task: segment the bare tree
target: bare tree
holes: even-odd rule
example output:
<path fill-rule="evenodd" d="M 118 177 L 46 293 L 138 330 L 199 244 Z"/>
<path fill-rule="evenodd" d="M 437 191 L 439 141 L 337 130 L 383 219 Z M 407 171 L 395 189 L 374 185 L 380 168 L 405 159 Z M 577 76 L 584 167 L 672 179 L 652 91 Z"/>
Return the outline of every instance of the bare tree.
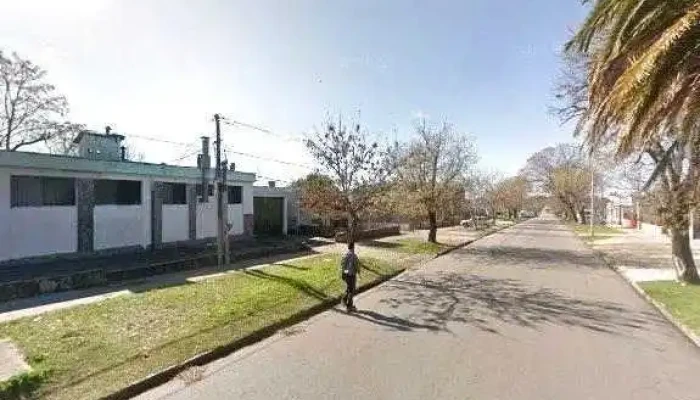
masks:
<path fill-rule="evenodd" d="M 0 141 L 5 151 L 15 151 L 23 147 L 42 142 L 46 142 L 73 131 L 73 125 L 59 120 L 65 116 L 68 110 L 68 104 L 64 96 L 58 94 L 54 86 L 45 81 L 46 71 L 37 66 L 30 61 L 21 58 L 15 53 L 7 57 L 0 51 L 0 96 L 3 100 L 3 105 L 0 109 Z"/>
<path fill-rule="evenodd" d="M 471 173 L 468 181 L 467 192 L 472 208 L 472 217 L 475 225 L 478 229 L 478 216 L 481 216 L 484 212 L 490 216 L 495 222 L 496 216 L 496 212 L 498 205 L 498 199 L 497 190 L 499 182 L 503 179 L 500 172 L 492 170 L 476 170 Z"/>
<path fill-rule="evenodd" d="M 354 242 L 361 213 L 373 205 L 372 203 L 383 189 L 383 182 L 387 172 L 385 161 L 385 153 L 381 150 L 376 142 L 370 142 L 366 132 L 362 130 L 359 123 L 354 124 L 349 130 L 339 117 L 338 123 L 330 122 L 325 123 L 324 131 L 317 131 L 314 137 L 306 141 L 307 148 L 320 165 L 328 172 L 340 194 L 342 206 L 348 219 L 348 242 Z"/>
<path fill-rule="evenodd" d="M 521 172 L 532 184 L 536 192 L 548 194 L 558 203 L 569 218 L 585 224 L 585 213 L 583 212 L 590 194 L 590 180 L 580 180 L 590 176 L 590 170 L 588 160 L 580 145 L 565 143 L 543 149 L 532 155 L 527 161 L 525 166 Z"/>
<path fill-rule="evenodd" d="M 79 132 L 85 129 L 85 126 L 80 124 L 66 123 L 62 123 L 57 130 L 51 139 L 46 142 L 47 147 L 52 154 L 69 155 L 77 156 L 78 145 L 73 141 Z"/>
<path fill-rule="evenodd" d="M 582 53 L 578 53 L 564 52 L 562 56 L 562 67 L 555 83 L 554 90 L 554 95 L 556 100 L 556 104 L 549 107 L 550 113 L 559 119 L 563 125 L 573 121 L 578 122 L 588 109 L 588 96 L 587 73 L 589 63 L 587 55 Z"/>
<path fill-rule="evenodd" d="M 465 134 L 456 132 L 451 124 L 445 122 L 438 126 L 430 125 L 423 120 L 415 126 L 417 137 L 405 146 L 399 148 L 396 160 L 396 174 L 398 186 L 408 195 L 404 198 L 407 202 L 405 206 L 411 208 L 418 204 L 429 221 L 429 231 L 428 240 L 434 244 L 437 240 L 437 213 L 449 200 L 454 198 L 454 188 L 456 184 L 463 186 L 468 173 L 475 163 L 477 159 L 475 147 L 471 138 Z"/>

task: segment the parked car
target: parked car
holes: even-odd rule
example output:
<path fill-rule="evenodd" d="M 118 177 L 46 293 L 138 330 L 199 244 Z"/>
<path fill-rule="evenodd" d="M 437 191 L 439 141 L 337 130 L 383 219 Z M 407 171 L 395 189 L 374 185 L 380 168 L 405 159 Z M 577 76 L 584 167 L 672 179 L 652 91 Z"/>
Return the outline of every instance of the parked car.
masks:
<path fill-rule="evenodd" d="M 460 225 L 465 228 L 475 227 L 475 222 L 481 225 L 483 225 L 488 222 L 488 217 L 484 216 L 477 216 L 475 217 L 463 220 L 460 221 Z"/>
<path fill-rule="evenodd" d="M 520 218 L 522 219 L 526 219 L 533 218 L 536 216 L 534 212 L 525 210 L 524 210 L 520 212 Z"/>

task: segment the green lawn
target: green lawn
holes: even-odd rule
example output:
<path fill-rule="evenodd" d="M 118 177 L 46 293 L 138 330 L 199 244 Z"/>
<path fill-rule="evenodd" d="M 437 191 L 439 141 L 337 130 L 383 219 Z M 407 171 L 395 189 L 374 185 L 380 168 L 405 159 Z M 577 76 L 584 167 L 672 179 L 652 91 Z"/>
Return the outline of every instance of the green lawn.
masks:
<path fill-rule="evenodd" d="M 0 325 L 0 338 L 9 337 L 23 349 L 37 376 L 46 376 L 34 394 L 41 398 L 70 399 L 96 398 L 124 387 L 129 383 L 169 366 L 179 363 L 197 354 L 231 342 L 255 331 L 341 294 L 344 287 L 338 275 L 338 255 L 321 255 L 284 264 L 278 264 L 252 271 L 233 273 L 220 278 L 143 292 L 7 323 Z M 362 258 L 368 270 L 361 275 L 359 284 L 364 285 L 399 271 L 399 267 L 382 261 Z M 27 381 L 36 383 L 37 379 L 30 377 Z M 1 392 L 0 398 L 8 397 Z"/>
<path fill-rule="evenodd" d="M 641 283 L 640 284 L 644 291 L 657 301 L 663 304 L 671 314 L 686 326 L 698 334 L 700 334 L 700 286 L 692 285 L 681 285 L 677 282 L 673 281 L 658 281 Z"/>
<path fill-rule="evenodd" d="M 436 254 L 440 251 L 445 249 L 449 247 L 449 246 L 442 244 L 429 242 L 418 239 L 402 239 L 396 242 L 398 245 L 395 249 L 401 252 L 413 254 Z"/>
<path fill-rule="evenodd" d="M 604 225 L 594 225 L 594 235 L 591 239 L 590 234 L 590 225 L 586 224 L 572 224 L 574 231 L 580 236 L 585 239 L 590 240 L 601 240 L 609 238 L 624 233 L 623 231 L 617 228 L 612 227 Z"/>

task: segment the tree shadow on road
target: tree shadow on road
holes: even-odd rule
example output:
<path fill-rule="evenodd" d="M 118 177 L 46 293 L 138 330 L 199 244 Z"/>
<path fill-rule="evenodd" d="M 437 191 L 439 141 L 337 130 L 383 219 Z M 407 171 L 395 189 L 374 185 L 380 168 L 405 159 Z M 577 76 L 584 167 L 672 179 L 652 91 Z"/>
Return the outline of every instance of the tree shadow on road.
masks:
<path fill-rule="evenodd" d="M 439 273 L 428 280 L 415 276 L 391 281 L 385 285 L 386 297 L 380 302 L 393 309 L 412 310 L 405 318 L 413 324 L 419 326 L 434 326 L 443 331 L 450 331 L 450 326 L 456 323 L 471 325 L 485 332 L 497 334 L 499 325 L 511 324 L 536 329 L 545 325 L 555 325 L 575 327 L 612 334 L 624 334 L 634 330 L 644 329 L 651 324 L 659 323 L 659 317 L 650 312 L 639 312 L 631 310 L 615 302 L 586 300 L 570 297 L 550 289 L 531 287 L 516 279 L 497 279 L 480 276 L 451 273 Z"/>
<path fill-rule="evenodd" d="M 454 253 L 452 256 L 458 259 L 468 259 L 473 261 L 475 256 L 478 259 L 487 259 L 495 265 L 515 265 L 536 268 L 543 268 L 555 266 L 565 266 L 569 265 L 573 268 L 579 267 L 598 268 L 603 269 L 608 267 L 602 261 L 592 253 L 586 252 L 556 249 L 513 246 L 493 246 L 485 247 L 474 246 Z"/>
<path fill-rule="evenodd" d="M 531 223 L 527 222 L 524 224 L 519 226 L 515 226 L 514 230 L 520 230 L 524 231 L 526 230 L 549 231 L 567 231 L 571 232 L 571 229 L 559 220 L 536 220 Z"/>

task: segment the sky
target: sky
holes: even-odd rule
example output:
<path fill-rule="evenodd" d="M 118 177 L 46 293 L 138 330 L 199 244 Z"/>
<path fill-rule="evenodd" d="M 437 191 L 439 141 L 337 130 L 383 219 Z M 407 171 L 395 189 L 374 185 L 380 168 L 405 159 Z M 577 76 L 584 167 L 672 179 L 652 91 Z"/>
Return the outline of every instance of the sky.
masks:
<path fill-rule="evenodd" d="M 274 0 L 140 0 L 0 0 L 0 49 L 30 59 L 48 71 L 47 79 L 70 101 L 70 120 L 100 131 L 107 125 L 127 137 L 127 143 L 149 162 L 195 165 L 200 136 L 214 136 L 213 114 L 263 128 L 269 133 L 240 126 L 222 125 L 222 135 L 227 157 L 239 171 L 258 172 L 261 180 L 278 179 L 283 183 L 308 173 L 314 164 L 300 140 L 322 125 L 329 116 L 359 121 L 379 141 L 410 140 L 414 123 L 419 117 L 435 122 L 447 121 L 474 138 L 480 158 L 479 167 L 514 175 L 531 153 L 550 145 L 571 140 L 572 128 L 563 126 L 547 112 L 553 101 L 552 88 L 560 66 L 559 55 L 563 44 L 587 12 L 578 0 L 535 0 L 504 3 L 487 0 L 439 1 L 377 0 L 294 1 Z M 285 161 L 289 164 L 266 161 L 260 157 Z"/>

